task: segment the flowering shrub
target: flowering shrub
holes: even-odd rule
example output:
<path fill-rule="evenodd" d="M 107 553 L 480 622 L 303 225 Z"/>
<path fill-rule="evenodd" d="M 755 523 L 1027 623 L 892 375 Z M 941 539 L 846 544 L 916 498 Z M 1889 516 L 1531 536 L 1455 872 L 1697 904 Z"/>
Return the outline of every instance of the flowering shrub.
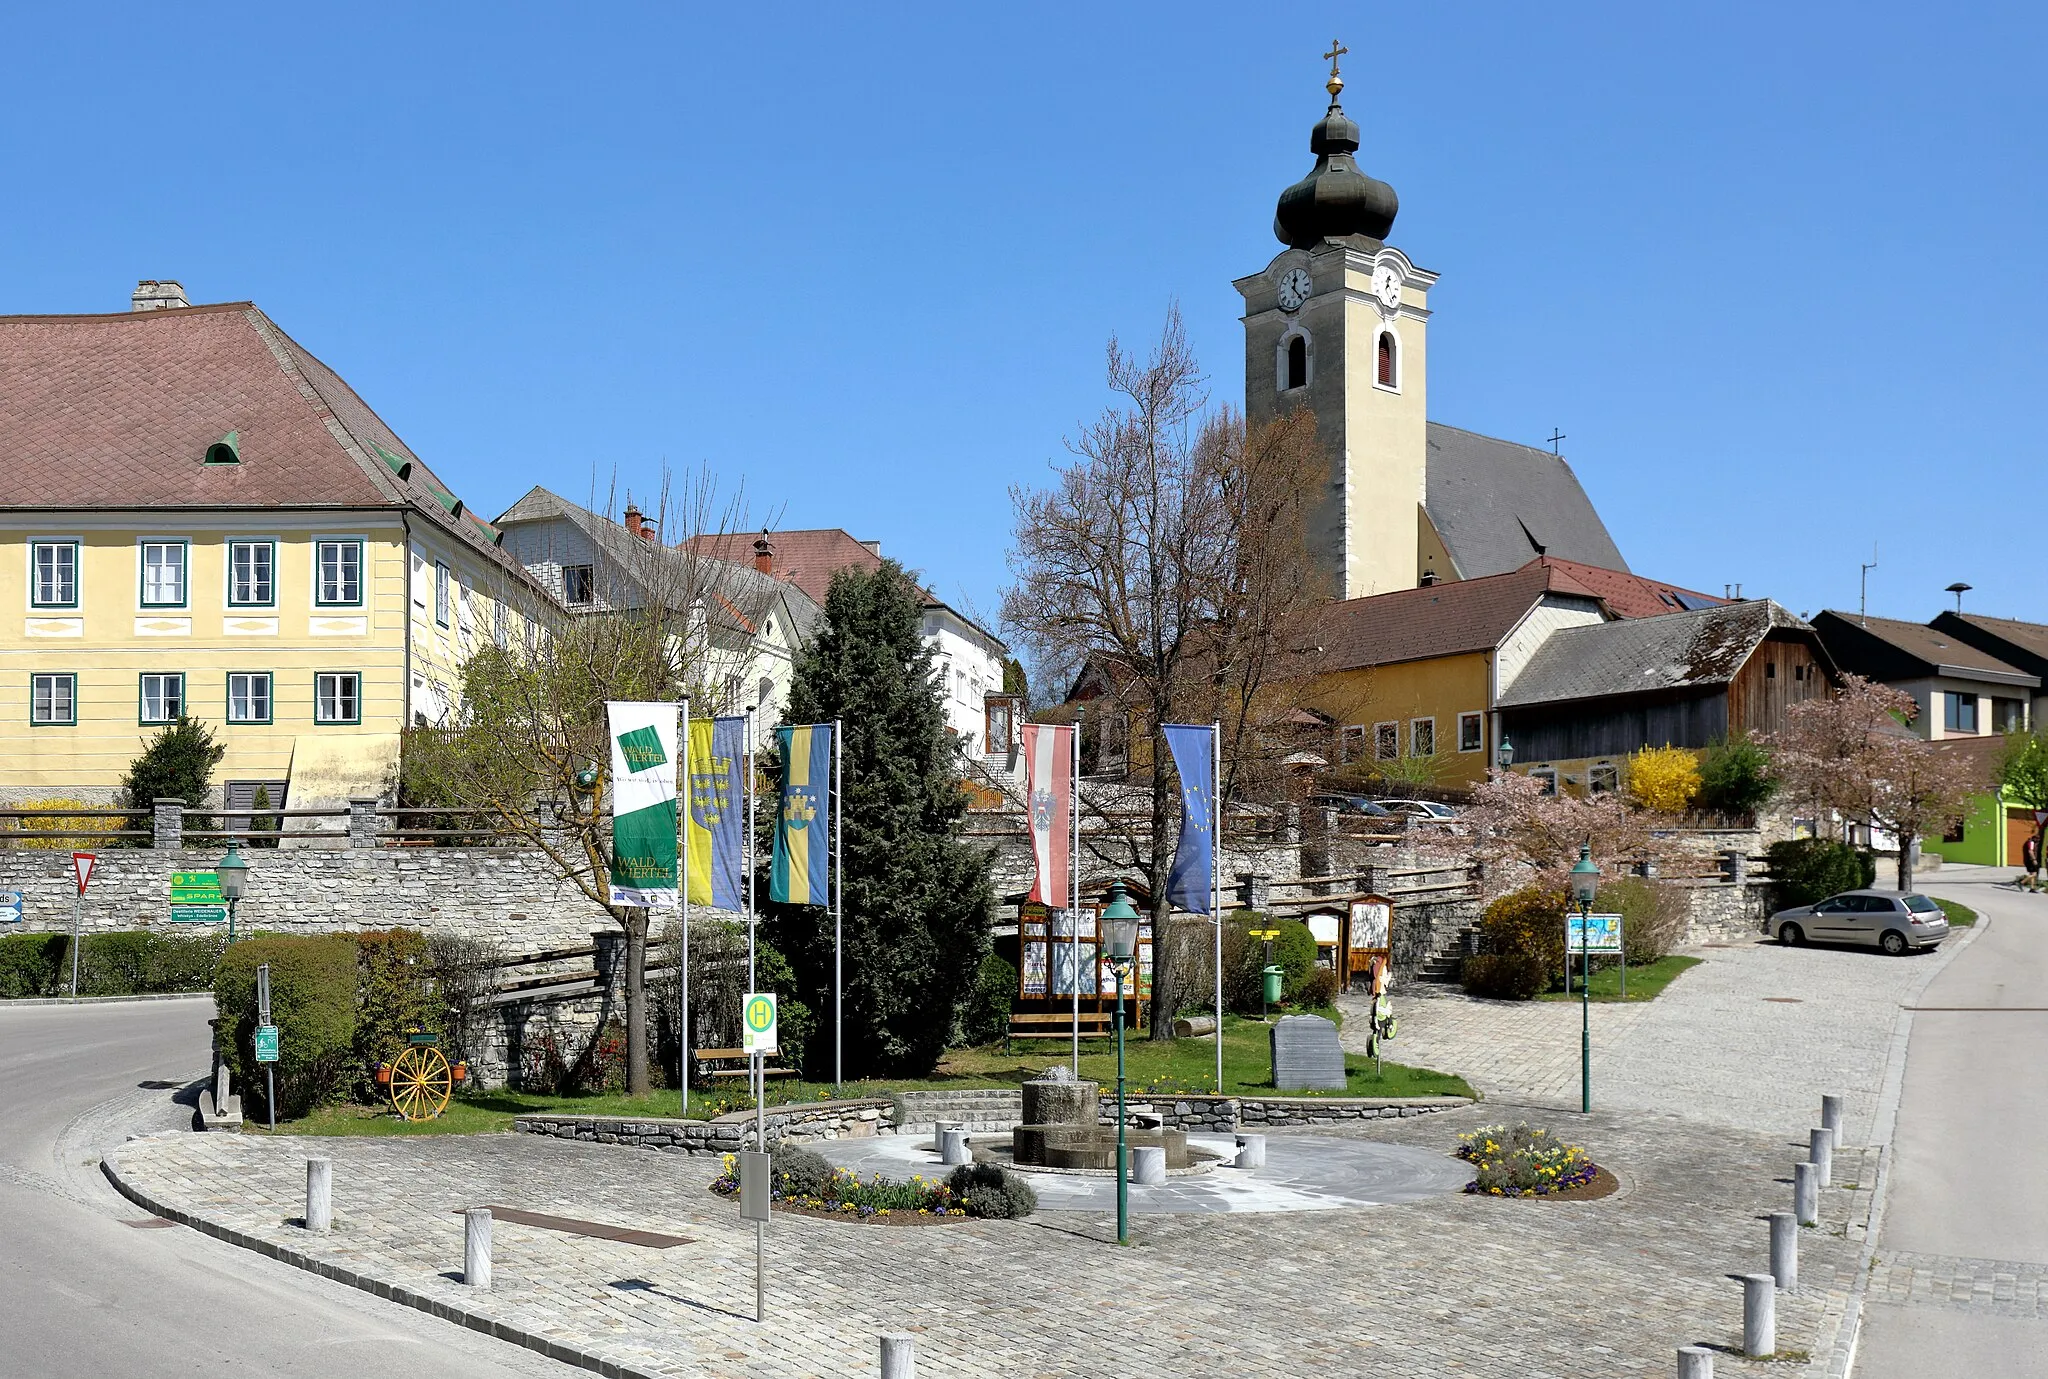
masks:
<path fill-rule="evenodd" d="M 1663 813 L 1681 813 L 1688 807 L 1701 788 L 1702 780 L 1698 758 L 1692 751 L 1668 746 L 1660 748 L 1644 748 L 1627 759 L 1626 784 L 1631 798 L 1644 808 Z"/>
<path fill-rule="evenodd" d="M 1483 1195 L 1529 1197 L 1549 1195 L 1592 1182 L 1599 1169 L 1582 1148 L 1552 1139 L 1547 1131 L 1519 1123 L 1511 1127 L 1504 1124 L 1485 1126 L 1461 1137 L 1455 1154 L 1473 1164 L 1477 1175 L 1464 1191 Z"/>

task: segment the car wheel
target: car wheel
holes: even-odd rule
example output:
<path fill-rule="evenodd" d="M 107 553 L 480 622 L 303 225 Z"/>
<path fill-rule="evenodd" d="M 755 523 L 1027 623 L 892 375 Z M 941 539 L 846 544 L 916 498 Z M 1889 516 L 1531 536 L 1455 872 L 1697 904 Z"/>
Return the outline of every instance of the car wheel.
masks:
<path fill-rule="evenodd" d="M 1787 946 L 1798 946 L 1804 943 L 1803 931 L 1799 925 L 1792 923 L 1784 924 L 1779 930 L 1778 937 L 1780 944 Z"/>
<path fill-rule="evenodd" d="M 1880 938 L 1880 947 L 1886 955 L 1899 956 L 1908 951 L 1909 945 L 1906 935 L 1896 930 L 1886 930 Z"/>

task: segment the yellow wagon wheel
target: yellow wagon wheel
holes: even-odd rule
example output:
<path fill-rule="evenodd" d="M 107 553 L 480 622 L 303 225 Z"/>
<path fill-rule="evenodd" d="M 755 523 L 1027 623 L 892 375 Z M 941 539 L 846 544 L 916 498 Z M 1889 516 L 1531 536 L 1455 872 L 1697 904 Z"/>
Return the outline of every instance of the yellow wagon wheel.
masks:
<path fill-rule="evenodd" d="M 436 1118 L 444 1111 L 450 1098 L 453 1080 L 450 1066 L 444 1054 L 435 1046 L 411 1045 L 400 1053 L 390 1068 L 389 1095 L 394 1108 L 406 1121 Z"/>

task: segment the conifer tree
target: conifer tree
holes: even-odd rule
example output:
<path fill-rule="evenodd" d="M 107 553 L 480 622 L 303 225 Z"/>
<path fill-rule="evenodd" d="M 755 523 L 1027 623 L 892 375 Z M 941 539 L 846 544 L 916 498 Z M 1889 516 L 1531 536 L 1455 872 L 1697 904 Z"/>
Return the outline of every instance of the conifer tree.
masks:
<path fill-rule="evenodd" d="M 959 746 L 947 726 L 921 621 L 919 590 L 898 564 L 887 560 L 879 571 L 840 571 L 831 582 L 819 628 L 798 655 L 785 722 L 802 725 L 842 720 L 844 737 L 843 1071 L 848 1078 L 925 1075 L 936 1067 L 988 949 L 993 851 L 972 847 L 958 836 L 965 811 Z M 798 996 L 817 1016 L 805 1055 L 808 1076 L 829 1076 L 832 1068 L 833 928 L 829 911 L 821 907 L 768 906 L 769 935 L 794 968 Z"/>
<path fill-rule="evenodd" d="M 126 807 L 139 811 L 129 822 L 129 828 L 148 828 L 151 808 L 156 798 L 182 798 L 189 810 L 204 805 L 209 793 L 213 771 L 227 751 L 205 724 L 185 716 L 155 734 L 132 762 L 122 784 Z M 209 827 L 206 818 L 187 812 L 184 826 L 199 829 Z"/>

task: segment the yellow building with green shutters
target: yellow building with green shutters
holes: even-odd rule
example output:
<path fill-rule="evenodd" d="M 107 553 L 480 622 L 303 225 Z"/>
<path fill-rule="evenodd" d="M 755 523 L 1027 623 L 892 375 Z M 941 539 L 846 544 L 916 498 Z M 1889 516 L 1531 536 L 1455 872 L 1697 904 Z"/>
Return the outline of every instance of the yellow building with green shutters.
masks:
<path fill-rule="evenodd" d="M 226 747 L 211 804 L 246 807 L 260 784 L 278 806 L 308 807 L 394 792 L 402 727 L 442 722 L 455 706 L 461 665 L 480 647 L 534 638 L 560 611 L 551 596 L 499 548 L 499 531 L 471 513 L 346 383 L 248 302 L 190 307 L 175 283 L 142 283 L 130 313 L 0 318 L 0 614 L 0 802 L 55 797 L 108 802 L 146 739 L 182 713 L 212 726 Z"/>

